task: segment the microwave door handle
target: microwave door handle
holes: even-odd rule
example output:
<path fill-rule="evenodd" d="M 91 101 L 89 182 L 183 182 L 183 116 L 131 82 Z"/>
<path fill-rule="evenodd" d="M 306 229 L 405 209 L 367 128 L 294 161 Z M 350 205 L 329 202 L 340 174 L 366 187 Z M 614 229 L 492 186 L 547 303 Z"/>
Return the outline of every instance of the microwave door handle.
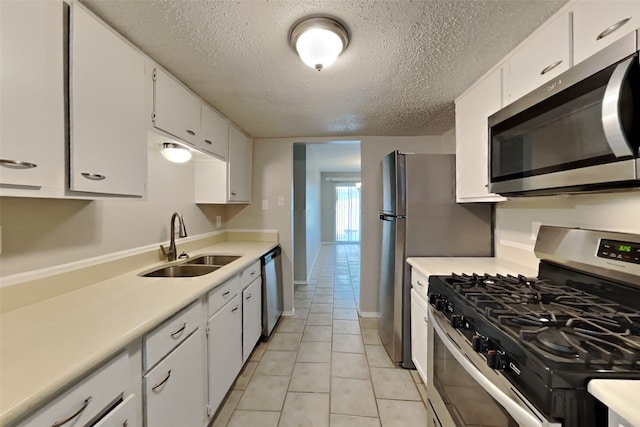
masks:
<path fill-rule="evenodd" d="M 480 372 L 451 341 L 438 323 L 438 321 L 429 309 L 430 323 L 444 344 L 457 361 L 478 384 L 509 413 L 509 415 L 515 419 L 519 426 L 526 427 L 543 427 L 544 425 L 541 420 L 526 410 L 503 392 Z"/>
<path fill-rule="evenodd" d="M 634 56 L 621 63 L 616 67 L 607 84 L 602 105 L 602 122 L 606 140 L 614 155 L 619 158 L 629 156 L 633 156 L 633 151 L 627 139 L 622 126 L 619 111 L 619 103 L 622 93 L 623 85 L 636 57 Z"/>

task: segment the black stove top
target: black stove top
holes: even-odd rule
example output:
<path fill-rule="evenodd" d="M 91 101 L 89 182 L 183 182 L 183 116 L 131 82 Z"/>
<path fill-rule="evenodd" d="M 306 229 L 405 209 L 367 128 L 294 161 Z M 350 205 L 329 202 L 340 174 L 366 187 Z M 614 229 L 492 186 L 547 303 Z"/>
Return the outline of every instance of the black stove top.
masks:
<path fill-rule="evenodd" d="M 577 288 L 547 280 L 521 276 L 461 275 L 452 274 L 442 280 L 454 293 L 487 319 L 497 325 L 513 339 L 525 346 L 544 362 L 557 367 L 561 364 L 582 366 L 585 370 L 594 369 L 640 370 L 640 311 Z"/>

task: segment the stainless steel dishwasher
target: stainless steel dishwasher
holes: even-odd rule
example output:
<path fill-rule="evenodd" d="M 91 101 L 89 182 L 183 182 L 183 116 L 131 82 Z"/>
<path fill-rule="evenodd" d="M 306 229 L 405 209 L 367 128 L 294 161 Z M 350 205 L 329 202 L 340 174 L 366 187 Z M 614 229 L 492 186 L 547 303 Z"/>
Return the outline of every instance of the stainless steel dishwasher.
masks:
<path fill-rule="evenodd" d="M 263 323 L 262 337 L 269 337 L 282 314 L 283 309 L 282 294 L 281 248 L 278 246 L 261 258 L 262 278 L 263 282 L 262 291 L 262 316 Z"/>

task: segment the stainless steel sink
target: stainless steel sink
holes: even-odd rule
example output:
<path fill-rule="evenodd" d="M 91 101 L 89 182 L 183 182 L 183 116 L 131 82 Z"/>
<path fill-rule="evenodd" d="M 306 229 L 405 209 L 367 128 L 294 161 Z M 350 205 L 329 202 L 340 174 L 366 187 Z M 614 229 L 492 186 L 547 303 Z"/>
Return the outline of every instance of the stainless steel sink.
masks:
<path fill-rule="evenodd" d="M 201 276 L 215 271 L 220 268 L 220 266 L 206 265 L 200 265 L 180 264 L 161 268 L 142 275 L 144 277 L 168 277 L 172 278 L 179 277 L 190 277 Z"/>
<path fill-rule="evenodd" d="M 185 264 L 192 265 L 199 265 L 220 266 L 224 266 L 240 258 L 240 256 L 228 255 L 203 255 L 187 260 Z"/>

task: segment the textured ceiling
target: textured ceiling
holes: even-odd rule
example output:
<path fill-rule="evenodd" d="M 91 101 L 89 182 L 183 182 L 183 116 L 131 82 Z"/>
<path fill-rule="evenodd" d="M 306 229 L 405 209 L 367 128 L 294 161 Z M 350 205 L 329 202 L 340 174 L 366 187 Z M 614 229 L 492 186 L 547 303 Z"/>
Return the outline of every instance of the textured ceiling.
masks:
<path fill-rule="evenodd" d="M 454 99 L 567 1 L 563 0 L 402 0 L 392 1 L 370 0 L 219 0 L 197 1 L 169 0 L 80 0 L 87 6 L 222 113 L 254 137 L 276 137 L 366 135 L 438 135 L 454 126 Z M 288 33 L 294 22 L 310 14 L 330 14 L 344 21 L 351 35 L 350 45 L 331 67 L 319 72 L 304 65 L 288 44 Z"/>

